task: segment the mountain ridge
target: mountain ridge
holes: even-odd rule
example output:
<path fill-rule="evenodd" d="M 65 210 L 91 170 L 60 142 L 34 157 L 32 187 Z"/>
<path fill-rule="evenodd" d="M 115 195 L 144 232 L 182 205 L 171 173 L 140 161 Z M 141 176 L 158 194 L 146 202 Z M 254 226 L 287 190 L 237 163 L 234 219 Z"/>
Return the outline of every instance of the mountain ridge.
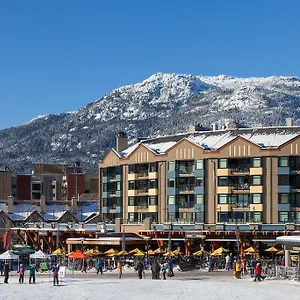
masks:
<path fill-rule="evenodd" d="M 34 163 L 72 163 L 79 158 L 87 171 L 97 171 L 97 161 L 102 158 L 107 150 L 114 145 L 114 137 L 120 131 L 126 131 L 132 143 L 137 136 L 149 136 L 164 135 L 187 131 L 190 125 L 198 123 L 208 126 L 213 123 L 228 120 L 235 120 L 245 126 L 249 126 L 254 123 L 260 123 L 264 126 L 284 125 L 286 117 L 293 117 L 296 124 L 300 124 L 300 78 L 293 76 L 279 76 L 242 78 L 225 75 L 211 76 L 169 73 L 158 73 L 152 75 L 139 83 L 123 86 L 75 111 L 64 113 L 38 116 L 26 123 L 6 129 L 0 130 L 0 167 L 7 165 L 14 171 L 20 173 L 29 172 Z"/>

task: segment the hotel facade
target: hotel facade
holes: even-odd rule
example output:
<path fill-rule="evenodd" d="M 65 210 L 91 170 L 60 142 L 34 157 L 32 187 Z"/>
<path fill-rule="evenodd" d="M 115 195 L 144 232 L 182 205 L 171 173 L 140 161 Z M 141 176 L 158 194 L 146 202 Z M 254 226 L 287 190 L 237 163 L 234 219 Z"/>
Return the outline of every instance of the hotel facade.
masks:
<path fill-rule="evenodd" d="M 116 217 L 123 219 L 123 223 L 139 223 L 150 217 L 152 223 L 163 224 L 167 223 L 196 224 L 300 224 L 300 127 L 289 126 L 287 127 L 252 128 L 237 128 L 209 131 L 197 131 L 184 134 L 147 139 L 128 147 L 126 135 L 122 134 L 117 137 L 117 149 L 110 149 L 99 165 L 100 211 L 104 221 L 113 223 Z"/>

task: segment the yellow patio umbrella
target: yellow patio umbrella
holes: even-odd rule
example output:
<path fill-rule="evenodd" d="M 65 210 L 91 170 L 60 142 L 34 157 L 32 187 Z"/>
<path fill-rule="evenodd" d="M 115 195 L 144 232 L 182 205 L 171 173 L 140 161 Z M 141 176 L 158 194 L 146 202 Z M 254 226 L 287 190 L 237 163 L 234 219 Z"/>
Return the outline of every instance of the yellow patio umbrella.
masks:
<path fill-rule="evenodd" d="M 163 254 L 166 252 L 160 248 L 157 249 L 153 251 L 155 252 L 153 253 L 158 254 Z"/>
<path fill-rule="evenodd" d="M 273 246 L 265 250 L 265 252 L 275 252 L 273 253 L 280 251 Z"/>
<path fill-rule="evenodd" d="M 129 250 L 129 254 L 134 254 L 138 252 L 139 250 L 140 252 L 140 249 L 136 248 L 134 249 L 130 251 Z"/>
<path fill-rule="evenodd" d="M 126 251 L 121 251 L 116 255 L 121 256 L 129 255 L 130 254 Z"/>
<path fill-rule="evenodd" d="M 210 253 L 204 250 L 199 250 L 195 252 L 194 251 L 193 255 L 198 256 L 203 256 L 201 255 L 205 256 L 209 256 L 210 254 Z"/>
<path fill-rule="evenodd" d="M 109 255 L 114 254 L 115 256 L 118 252 L 118 251 L 112 248 L 107 251 L 103 253 L 106 255 Z"/>
<path fill-rule="evenodd" d="M 62 249 L 60 248 L 56 249 L 55 251 L 53 251 L 51 255 L 63 255 L 64 253 Z"/>
<path fill-rule="evenodd" d="M 151 256 L 157 254 L 152 250 L 151 249 L 146 252 L 148 256 Z"/>
<path fill-rule="evenodd" d="M 91 249 L 89 250 L 84 252 L 84 254 L 91 256 L 94 256 L 100 255 L 104 254 L 100 251 L 96 249 Z"/>
<path fill-rule="evenodd" d="M 175 256 L 175 254 L 171 251 L 167 252 L 162 255 L 167 257 L 168 256 Z"/>
<path fill-rule="evenodd" d="M 173 251 L 174 255 L 177 256 L 183 254 L 182 252 L 176 249 L 176 250 Z"/>
<path fill-rule="evenodd" d="M 217 249 L 211 254 L 214 255 L 221 255 L 230 251 L 222 247 L 221 247 Z"/>
<path fill-rule="evenodd" d="M 142 250 L 138 250 L 134 255 L 135 256 L 145 256 L 145 254 Z"/>
<path fill-rule="evenodd" d="M 248 254 L 254 254 L 258 252 L 252 247 L 250 247 L 244 250 L 244 252 Z"/>
<path fill-rule="evenodd" d="M 276 255 L 284 255 L 285 253 L 285 251 L 283 250 L 281 250 L 277 252 Z"/>

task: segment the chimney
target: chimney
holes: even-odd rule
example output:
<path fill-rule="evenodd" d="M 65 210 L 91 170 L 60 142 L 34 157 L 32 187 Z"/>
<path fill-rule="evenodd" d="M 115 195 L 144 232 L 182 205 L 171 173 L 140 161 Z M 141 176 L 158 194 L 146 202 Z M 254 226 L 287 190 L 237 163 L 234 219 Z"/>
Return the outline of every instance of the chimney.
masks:
<path fill-rule="evenodd" d="M 73 196 L 71 200 L 71 209 L 72 213 L 76 213 L 78 210 L 78 204 L 77 200 L 78 201 L 77 197 Z"/>
<path fill-rule="evenodd" d="M 190 125 L 188 129 L 189 132 L 191 133 L 195 133 L 196 129 L 197 128 L 193 125 Z"/>
<path fill-rule="evenodd" d="M 41 214 L 45 214 L 46 210 L 46 201 L 45 196 L 42 196 L 40 200 L 40 212 Z"/>
<path fill-rule="evenodd" d="M 286 118 L 286 126 L 288 127 L 293 126 L 293 118 Z"/>
<path fill-rule="evenodd" d="M 8 205 L 7 205 L 8 207 L 8 213 L 11 214 L 9 213 L 14 213 L 14 201 L 13 196 L 9 195 L 11 196 L 8 196 L 8 203 L 7 201 Z"/>
<path fill-rule="evenodd" d="M 116 137 L 116 150 L 117 152 L 121 152 L 126 149 L 128 148 L 128 138 L 125 132 L 119 132 L 117 136 Z"/>

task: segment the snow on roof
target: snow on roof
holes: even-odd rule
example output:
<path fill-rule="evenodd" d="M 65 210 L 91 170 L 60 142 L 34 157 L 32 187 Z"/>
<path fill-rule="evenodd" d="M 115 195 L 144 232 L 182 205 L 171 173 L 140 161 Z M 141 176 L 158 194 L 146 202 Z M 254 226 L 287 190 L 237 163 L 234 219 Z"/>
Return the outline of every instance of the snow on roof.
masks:
<path fill-rule="evenodd" d="M 176 135 L 159 137 L 143 141 L 133 145 L 121 153 L 122 157 L 128 157 L 141 143 L 158 155 L 164 153 L 182 139 L 185 138 L 206 150 L 217 150 L 239 136 L 257 145 L 262 148 L 277 148 L 292 139 L 300 135 L 300 127 L 293 126 L 295 127 L 273 127 L 251 128 L 228 129 L 212 131 L 206 131 Z"/>

